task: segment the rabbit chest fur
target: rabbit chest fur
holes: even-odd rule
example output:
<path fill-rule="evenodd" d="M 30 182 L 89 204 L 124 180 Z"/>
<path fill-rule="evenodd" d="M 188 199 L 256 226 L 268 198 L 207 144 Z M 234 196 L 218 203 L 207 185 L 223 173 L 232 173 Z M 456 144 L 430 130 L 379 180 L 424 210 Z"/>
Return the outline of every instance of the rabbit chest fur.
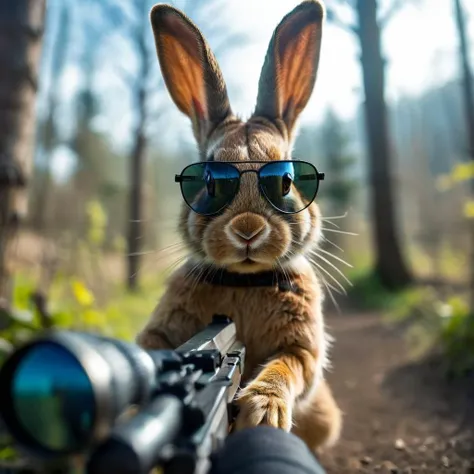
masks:
<path fill-rule="evenodd" d="M 158 338 L 161 345 L 175 348 L 182 344 L 210 323 L 214 314 L 226 315 L 236 323 L 237 337 L 246 347 L 246 357 L 244 382 L 254 375 L 260 366 L 277 353 L 281 348 L 296 345 L 306 346 L 310 351 L 319 353 L 316 364 L 315 373 L 321 374 L 326 360 L 327 337 L 321 310 L 322 294 L 317 281 L 309 264 L 303 260 L 299 263 L 305 269 L 291 279 L 298 289 L 297 291 L 282 291 L 277 287 L 235 288 L 196 282 L 196 278 L 188 276 L 193 264 L 183 266 L 170 279 L 168 289 L 156 309 L 146 329 L 139 338 L 141 344 L 148 347 L 156 346 Z"/>

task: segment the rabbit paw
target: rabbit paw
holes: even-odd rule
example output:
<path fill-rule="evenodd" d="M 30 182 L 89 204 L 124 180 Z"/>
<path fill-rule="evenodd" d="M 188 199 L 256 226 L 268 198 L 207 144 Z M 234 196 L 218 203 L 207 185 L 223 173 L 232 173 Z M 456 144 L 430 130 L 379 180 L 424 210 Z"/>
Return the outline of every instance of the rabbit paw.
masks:
<path fill-rule="evenodd" d="M 234 425 L 235 430 L 239 430 L 260 425 L 269 425 L 290 432 L 292 425 L 292 417 L 290 399 L 286 394 L 276 392 L 263 383 L 255 383 L 248 386 L 242 390 L 236 401 L 240 410 Z"/>
<path fill-rule="evenodd" d="M 157 329 L 146 327 L 137 335 L 136 339 L 136 343 L 142 348 L 146 350 L 171 349 L 172 348 L 169 342 L 162 331 L 160 331 Z"/>

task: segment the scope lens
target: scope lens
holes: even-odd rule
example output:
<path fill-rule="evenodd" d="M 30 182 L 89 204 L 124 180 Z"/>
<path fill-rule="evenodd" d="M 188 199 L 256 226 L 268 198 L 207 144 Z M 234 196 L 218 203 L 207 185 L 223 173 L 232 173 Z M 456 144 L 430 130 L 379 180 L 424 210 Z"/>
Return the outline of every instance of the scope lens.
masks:
<path fill-rule="evenodd" d="M 73 451 L 82 447 L 90 435 L 93 428 L 95 416 L 95 399 L 92 385 L 86 373 L 79 362 L 69 351 L 57 344 L 50 342 L 44 342 L 32 347 L 19 364 L 14 374 L 11 387 L 13 406 L 15 417 L 25 432 L 44 448 L 55 451 Z"/>

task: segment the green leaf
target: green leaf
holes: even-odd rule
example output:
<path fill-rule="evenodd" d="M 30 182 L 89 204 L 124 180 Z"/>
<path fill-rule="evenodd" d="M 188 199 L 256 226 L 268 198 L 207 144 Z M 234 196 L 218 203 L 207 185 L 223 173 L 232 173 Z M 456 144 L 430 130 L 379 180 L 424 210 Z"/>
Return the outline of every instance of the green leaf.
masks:
<path fill-rule="evenodd" d="M 17 459 L 17 453 L 12 447 L 8 446 L 1 449 L 0 450 L 0 459 L 5 461 L 7 460 L 11 461 Z"/>
<path fill-rule="evenodd" d="M 0 337 L 0 354 L 7 355 L 11 353 L 14 349 L 14 347 L 10 342 L 5 339 Z"/>
<path fill-rule="evenodd" d="M 13 307 L 20 309 L 29 309 L 31 306 L 31 295 L 34 290 L 34 283 L 28 280 L 28 278 L 22 275 L 20 275 L 15 277 L 14 281 L 13 298 Z"/>
<path fill-rule="evenodd" d="M 4 330 L 10 327 L 13 323 L 11 314 L 10 313 L 7 309 L 0 306 L 0 331 Z"/>
<path fill-rule="evenodd" d="M 74 317 L 72 313 L 71 312 L 63 311 L 58 311 L 53 314 L 52 317 L 55 326 L 63 327 L 67 328 L 72 326 L 74 322 Z"/>
<path fill-rule="evenodd" d="M 20 322 L 18 323 L 32 324 L 34 321 L 34 314 L 32 311 L 28 310 L 21 310 L 15 309 L 11 311 L 11 318 L 15 321 Z"/>
<path fill-rule="evenodd" d="M 14 343 L 18 345 L 18 344 L 22 344 L 27 342 L 34 336 L 35 332 L 36 331 L 29 329 L 25 328 L 21 328 L 14 332 Z"/>

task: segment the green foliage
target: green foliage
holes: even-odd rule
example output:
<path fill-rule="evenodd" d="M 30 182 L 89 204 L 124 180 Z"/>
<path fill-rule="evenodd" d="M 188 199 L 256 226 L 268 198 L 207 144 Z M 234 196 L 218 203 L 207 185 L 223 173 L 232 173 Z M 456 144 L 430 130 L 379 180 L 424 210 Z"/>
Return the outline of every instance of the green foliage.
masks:
<path fill-rule="evenodd" d="M 474 372 L 474 318 L 470 315 L 468 306 L 465 300 L 458 296 L 453 296 L 445 301 L 441 300 L 435 290 L 429 287 L 421 287 L 408 290 L 400 294 L 392 308 L 386 315 L 388 322 L 397 324 L 406 323 L 408 327 L 407 332 L 408 343 L 413 357 L 423 357 L 429 353 L 438 353 L 441 357 L 443 367 L 448 377 L 459 377 Z"/>
<path fill-rule="evenodd" d="M 404 325 L 406 328 L 406 336 L 409 348 L 411 353 L 411 357 L 418 358 L 423 357 L 429 352 L 438 347 L 438 339 L 441 329 L 441 324 L 442 304 L 439 299 L 438 295 L 434 288 L 422 286 L 408 289 L 402 292 L 398 296 L 397 301 L 390 310 L 386 312 L 385 317 L 388 323 L 396 325 Z"/>
<path fill-rule="evenodd" d="M 88 203 L 87 208 L 87 213 L 89 225 L 88 240 L 90 244 L 100 247 L 104 243 L 105 235 L 107 224 L 107 215 L 104 209 L 98 200 L 93 200 Z"/>
<path fill-rule="evenodd" d="M 474 307 L 469 308 L 465 301 L 458 297 L 454 297 L 447 301 L 444 307 L 446 316 L 440 332 L 440 339 L 446 359 L 447 371 L 454 376 L 463 375 L 474 371 Z M 467 184 L 474 180 L 474 161 L 457 163 L 449 174 L 440 176 L 437 181 L 438 191 L 445 192 L 463 183 Z M 464 203 L 462 212 L 466 219 L 474 219 L 474 195 L 471 190 Z M 474 293 L 474 279 L 470 284 L 470 292 Z"/>
<path fill-rule="evenodd" d="M 132 341 L 136 333 L 149 316 L 160 294 L 163 284 L 161 277 L 145 279 L 141 291 L 129 294 L 124 286 L 117 284 L 109 287 L 110 299 L 106 304 L 100 304 L 84 281 L 75 276 L 69 277 L 58 274 L 52 284 L 50 294 L 53 295 L 48 313 L 51 325 L 58 328 L 88 330 Z M 3 341 L 6 348 L 11 344 L 15 346 L 32 337 L 38 331 L 44 328 L 44 324 L 40 315 L 31 298 L 36 288 L 34 282 L 27 275 L 17 274 L 15 278 L 13 309 L 2 320 L 2 328 L 0 332 L 0 353 Z"/>
<path fill-rule="evenodd" d="M 86 205 L 87 221 L 87 239 L 76 243 L 75 253 L 80 264 L 73 272 L 60 271 L 54 275 L 46 296 L 48 302 L 47 315 L 41 313 L 33 299 L 38 283 L 30 273 L 19 272 L 15 275 L 12 307 L 8 312 L 0 315 L 0 358 L 5 356 L 12 348 L 31 338 L 39 331 L 48 327 L 63 328 L 92 331 L 127 340 L 133 340 L 138 331 L 148 318 L 163 288 L 163 275 L 143 275 L 141 288 L 138 292 L 129 293 L 124 285 L 109 281 L 101 265 L 105 255 L 101 248 L 104 244 L 107 215 L 98 200 L 92 200 Z M 115 245 L 124 245 L 118 241 Z"/>
<path fill-rule="evenodd" d="M 348 278 L 352 283 L 352 287 L 348 290 L 348 295 L 352 303 L 360 309 L 369 310 L 380 310 L 384 311 L 396 308 L 400 297 L 400 293 L 394 293 L 387 290 L 374 273 L 370 269 L 362 268 L 348 273 Z"/>
<path fill-rule="evenodd" d="M 388 313 L 388 317 L 393 320 L 400 321 L 415 317 L 416 318 L 420 318 L 425 316 L 432 311 L 438 303 L 438 297 L 436 291 L 430 287 L 425 287 L 415 287 L 402 291 L 397 295 L 396 302 Z"/>
<path fill-rule="evenodd" d="M 454 297 L 447 301 L 444 307 L 444 315 L 440 338 L 443 351 L 446 356 L 446 368 L 450 376 L 456 377 L 468 374 L 474 372 L 474 317 L 469 311 L 468 305 L 458 297 Z"/>

